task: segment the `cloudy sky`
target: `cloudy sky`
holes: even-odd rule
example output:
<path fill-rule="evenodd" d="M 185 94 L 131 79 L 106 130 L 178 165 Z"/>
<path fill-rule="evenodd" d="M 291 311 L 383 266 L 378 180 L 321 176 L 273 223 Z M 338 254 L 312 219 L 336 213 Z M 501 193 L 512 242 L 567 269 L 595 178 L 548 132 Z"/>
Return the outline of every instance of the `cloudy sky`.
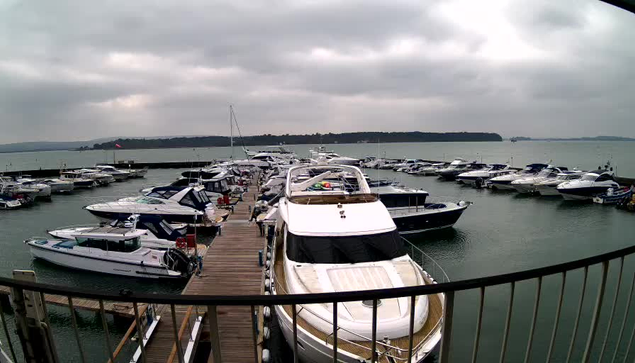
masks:
<path fill-rule="evenodd" d="M 378 1 L 282 0 L 178 1 L 140 0 L 130 1 L 0 0 L 0 143 L 34 140 L 81 140 L 114 136 L 144 136 L 229 134 L 228 106 L 233 103 L 243 134 L 367 131 L 492 131 L 507 136 L 577 136 L 618 135 L 635 137 L 635 15 L 601 2 L 586 0 L 452 1 L 392 0 Z"/>

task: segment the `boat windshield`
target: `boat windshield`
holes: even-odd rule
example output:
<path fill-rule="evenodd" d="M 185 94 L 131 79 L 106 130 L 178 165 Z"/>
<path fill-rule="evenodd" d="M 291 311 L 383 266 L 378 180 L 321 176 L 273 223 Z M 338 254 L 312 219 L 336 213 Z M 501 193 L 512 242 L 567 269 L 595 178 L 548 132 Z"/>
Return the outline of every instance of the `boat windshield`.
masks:
<path fill-rule="evenodd" d="M 585 174 L 581 179 L 581 180 L 586 181 L 595 181 L 598 176 L 594 174 Z"/>
<path fill-rule="evenodd" d="M 406 255 L 403 242 L 397 230 L 390 232 L 370 235 L 337 237 L 333 236 L 326 237 L 300 236 L 289 233 L 287 234 L 286 249 L 287 256 L 290 260 L 301 263 L 334 264 L 344 264 L 370 262 L 389 260 Z"/>
<path fill-rule="evenodd" d="M 110 240 L 87 238 L 77 238 L 77 244 L 82 247 L 95 248 L 107 251 L 116 252 L 132 252 L 137 250 L 141 247 L 139 237 L 134 238 L 116 241 Z"/>
<path fill-rule="evenodd" d="M 144 197 L 140 197 L 136 199 L 136 202 L 142 204 L 154 204 L 152 205 L 160 204 L 164 204 L 164 202 L 154 198 Z"/>

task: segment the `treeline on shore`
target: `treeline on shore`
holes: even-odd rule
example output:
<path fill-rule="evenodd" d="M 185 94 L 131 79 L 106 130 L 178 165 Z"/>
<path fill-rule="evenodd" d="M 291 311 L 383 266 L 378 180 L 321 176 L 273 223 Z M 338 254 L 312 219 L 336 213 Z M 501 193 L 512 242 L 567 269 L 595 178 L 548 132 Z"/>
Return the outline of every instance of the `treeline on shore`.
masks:
<path fill-rule="evenodd" d="M 303 135 L 276 135 L 268 134 L 238 138 L 234 138 L 235 145 L 255 146 L 260 145 L 295 144 L 327 144 L 370 143 L 425 142 L 469 142 L 502 141 L 502 137 L 496 133 L 462 132 L 440 133 L 418 132 L 354 132 L 356 133 L 322 134 L 318 133 Z M 202 137 L 183 137 L 152 139 L 134 138 L 119 139 L 107 142 L 94 144 L 93 149 L 114 149 L 118 147 L 129 149 L 182 148 L 213 147 L 230 146 L 230 137 L 224 136 L 206 136 Z"/>

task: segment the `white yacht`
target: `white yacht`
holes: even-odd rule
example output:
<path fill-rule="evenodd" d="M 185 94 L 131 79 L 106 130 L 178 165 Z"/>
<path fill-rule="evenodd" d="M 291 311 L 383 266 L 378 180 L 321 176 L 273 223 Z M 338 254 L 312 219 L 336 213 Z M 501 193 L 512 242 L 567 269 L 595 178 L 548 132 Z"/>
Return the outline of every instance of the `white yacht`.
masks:
<path fill-rule="evenodd" d="M 515 190 L 511 183 L 516 180 L 519 179 L 532 176 L 540 172 L 540 171 L 548 166 L 547 164 L 533 163 L 534 164 L 529 164 L 522 170 L 514 173 L 510 173 L 503 175 L 491 178 L 487 183 L 490 188 L 494 190 L 500 189 L 501 190 Z"/>
<path fill-rule="evenodd" d="M 129 178 L 130 176 L 130 172 L 117 169 L 115 167 L 108 165 L 96 165 L 95 168 L 96 169 L 100 172 L 104 174 L 112 175 L 115 181 L 120 182 L 118 181 L 123 181 Z"/>
<path fill-rule="evenodd" d="M 598 170 L 584 174 L 580 179 L 568 181 L 558 185 L 557 190 L 564 198 L 566 200 L 592 200 L 594 196 L 595 196 L 605 193 L 612 188 L 616 190 L 620 188 L 620 186 L 614 179 L 612 173 L 602 170 Z"/>
<path fill-rule="evenodd" d="M 89 189 L 98 185 L 95 179 L 86 177 L 83 173 L 76 171 L 64 171 L 59 174 L 61 174 L 60 179 L 64 181 L 68 181 L 72 182 L 75 189 Z"/>
<path fill-rule="evenodd" d="M 328 151 L 324 146 L 321 146 L 316 150 L 313 149 L 309 151 L 311 160 L 315 164 L 322 163 L 324 160 L 327 164 L 336 165 L 359 165 L 361 159 L 342 156 L 332 151 Z"/>
<path fill-rule="evenodd" d="M 406 159 L 402 162 L 398 163 L 393 166 L 393 170 L 396 171 L 404 171 L 416 164 L 423 163 L 425 162 L 421 159 Z"/>
<path fill-rule="evenodd" d="M 35 237 L 24 241 L 30 248 L 32 256 L 65 267 L 96 272 L 125 276 L 145 278 L 187 278 L 194 272 L 195 266 L 193 261 L 181 251 L 174 249 L 163 251 L 154 250 L 141 246 L 140 239 L 146 232 L 142 230 L 132 230 L 127 228 L 117 229 L 109 226 L 78 234 L 72 239 L 51 239 Z"/>
<path fill-rule="evenodd" d="M 512 182 L 511 185 L 517 192 L 523 194 L 536 193 L 537 191 L 536 184 L 548 179 L 557 177 L 558 173 L 559 174 L 569 170 L 565 167 L 557 167 L 549 165 L 538 173 L 534 175 L 529 176 L 517 179 Z"/>
<path fill-rule="evenodd" d="M 42 179 L 41 182 L 42 183 L 50 186 L 51 192 L 55 194 L 64 193 L 70 193 L 75 189 L 73 181 L 58 179 L 60 178 L 48 178 L 46 179 Z"/>
<path fill-rule="evenodd" d="M 543 196 L 561 196 L 557 189 L 557 186 L 565 182 L 573 180 L 580 179 L 585 172 L 579 171 L 567 171 L 557 174 L 556 178 L 552 177 L 548 178 L 535 184 L 536 191 Z"/>
<path fill-rule="evenodd" d="M 76 171 L 86 178 L 93 179 L 96 181 L 96 186 L 107 186 L 115 182 L 115 178 L 111 175 L 106 173 L 102 173 L 102 172 L 96 169 L 89 169 L 84 168 Z"/>
<path fill-rule="evenodd" d="M 208 198 L 202 186 L 196 187 L 157 187 L 147 196 L 124 198 L 117 201 L 90 205 L 84 208 L 101 220 L 108 221 L 127 218 L 133 214 L 162 216 L 169 223 L 186 223 L 191 226 L 210 227 L 216 226 L 222 219 L 221 215 L 227 212 L 217 210 Z"/>
<path fill-rule="evenodd" d="M 23 203 L 20 199 L 15 199 L 15 198 L 0 194 L 0 210 L 7 210 L 16 209 L 22 207 Z M 0 192 L 2 192 L 1 188 L 0 186 Z"/>
<path fill-rule="evenodd" d="M 515 173 L 516 171 L 506 164 L 490 164 L 489 166 L 483 169 L 470 171 L 463 173 L 459 174 L 456 178 L 456 180 L 462 182 L 463 184 L 472 186 L 479 187 L 485 186 L 488 180 L 492 178 L 511 173 Z"/>
<path fill-rule="evenodd" d="M 433 164 L 427 167 L 420 168 L 416 174 L 416 175 L 429 176 L 433 176 L 437 175 L 440 170 L 445 168 L 447 164 L 445 163 L 433 163 Z"/>
<path fill-rule="evenodd" d="M 411 259 L 387 209 L 371 191 L 361 171 L 353 166 L 311 166 L 292 168 L 289 172 L 284 196 L 279 203 L 276 227 L 278 231 L 274 249 L 274 271 L 271 285 L 273 294 L 299 294 L 356 291 L 434 284 L 432 277 Z M 369 362 L 372 355 L 373 301 L 355 301 L 338 304 L 338 362 Z M 298 316 L 297 338 L 299 359 L 305 362 L 333 362 L 333 304 L 297 305 Z M 384 362 L 402 361 L 407 354 L 410 338 L 409 333 L 411 306 L 407 297 L 377 301 L 377 331 L 376 352 Z M 429 355 L 441 339 L 444 296 L 440 294 L 416 297 L 414 311 L 413 362 L 419 362 Z M 275 306 L 277 317 L 286 341 L 293 346 L 293 320 L 290 306 Z M 358 188 L 352 192 L 332 186 L 325 189 L 312 187 L 328 179 L 341 178 L 343 186 L 351 174 L 357 179 Z M 314 174 L 316 170 L 318 175 L 299 181 L 297 176 Z"/>
<path fill-rule="evenodd" d="M 21 177 L 23 178 L 18 178 L 14 181 L 22 186 L 29 189 L 34 189 L 38 191 L 34 196 L 41 199 L 51 199 L 52 190 L 51 186 L 28 177 Z"/>
<path fill-rule="evenodd" d="M 81 225 L 62 227 L 54 230 L 46 231 L 52 236 L 59 239 L 71 239 L 80 238 L 84 235 L 90 235 L 96 231 L 108 232 L 108 230 L 118 232 L 124 229 L 135 230 L 144 230 L 145 234 L 140 235 L 140 242 L 143 247 L 154 249 L 166 249 L 176 247 L 176 241 L 180 238 L 184 240 L 185 236 L 186 224 L 184 229 L 178 230 L 158 216 L 144 215 L 145 216 L 133 215 L 124 220 L 114 220 L 107 224 L 91 225 Z"/>

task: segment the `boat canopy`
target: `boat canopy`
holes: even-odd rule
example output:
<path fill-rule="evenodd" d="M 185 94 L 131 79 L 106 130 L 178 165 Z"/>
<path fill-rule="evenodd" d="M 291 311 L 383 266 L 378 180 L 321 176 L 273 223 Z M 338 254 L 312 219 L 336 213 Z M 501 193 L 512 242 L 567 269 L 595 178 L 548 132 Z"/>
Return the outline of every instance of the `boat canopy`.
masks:
<path fill-rule="evenodd" d="M 291 233 L 287 233 L 287 257 L 294 262 L 305 263 L 342 264 L 382 261 L 389 260 L 406 255 L 404 244 L 397 230 L 384 233 L 358 236 L 319 237 L 313 236 L 299 236 Z"/>

